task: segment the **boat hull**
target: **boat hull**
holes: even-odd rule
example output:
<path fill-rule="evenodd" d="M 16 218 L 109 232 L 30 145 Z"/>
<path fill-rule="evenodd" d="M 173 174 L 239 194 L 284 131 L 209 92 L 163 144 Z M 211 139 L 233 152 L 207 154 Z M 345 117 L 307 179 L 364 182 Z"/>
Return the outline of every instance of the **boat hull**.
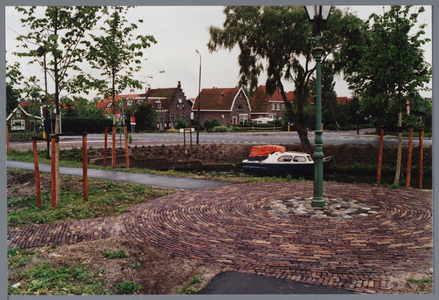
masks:
<path fill-rule="evenodd" d="M 250 161 L 246 160 L 242 162 L 242 164 L 244 169 L 250 171 L 276 172 L 295 173 L 314 173 L 314 163 L 267 163 L 263 161 Z M 323 165 L 324 171 L 327 170 L 333 159 L 333 156 L 324 158 Z"/>

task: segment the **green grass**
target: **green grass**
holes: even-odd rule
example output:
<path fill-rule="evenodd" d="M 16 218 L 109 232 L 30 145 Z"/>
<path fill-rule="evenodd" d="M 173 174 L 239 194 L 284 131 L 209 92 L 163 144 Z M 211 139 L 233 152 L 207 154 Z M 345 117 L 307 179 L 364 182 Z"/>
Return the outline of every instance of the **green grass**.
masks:
<path fill-rule="evenodd" d="M 122 258 L 126 258 L 130 256 L 124 252 L 126 251 L 122 250 L 116 252 L 111 250 L 107 250 L 102 253 L 103 258 L 104 257 L 110 259 Z"/>
<path fill-rule="evenodd" d="M 89 194 L 88 201 L 83 201 L 82 184 L 81 179 L 73 178 L 77 181 L 70 184 L 76 188 L 65 190 L 67 189 L 61 189 L 61 202 L 57 205 L 56 209 L 52 209 L 51 204 L 51 194 L 50 190 L 46 190 L 42 191 L 42 204 L 41 208 L 37 208 L 36 198 L 35 194 L 20 198 L 11 198 L 7 200 L 8 211 L 7 222 L 9 227 L 13 227 L 37 224 L 43 224 L 84 219 L 119 215 L 128 211 L 131 206 L 138 203 L 149 201 L 158 197 L 173 193 L 173 191 L 142 185 L 107 181 L 99 179 L 89 179 Z"/>
<path fill-rule="evenodd" d="M 81 295 L 85 294 L 94 295 L 107 295 L 112 294 L 104 288 L 98 273 L 93 273 L 88 270 L 87 266 L 78 264 L 74 264 L 66 266 L 58 266 L 54 267 L 48 264 L 44 263 L 26 269 L 8 279 L 8 291 L 10 295 Z"/>
<path fill-rule="evenodd" d="M 27 265 L 27 264 L 36 254 L 40 257 L 39 251 L 34 249 L 26 250 L 18 248 L 8 248 L 7 255 L 8 268 L 14 269 L 23 266 Z"/>
<path fill-rule="evenodd" d="M 177 294 L 181 294 L 179 295 L 186 294 L 195 294 L 199 292 L 199 288 L 198 288 L 194 286 L 200 284 L 203 282 L 200 277 L 199 275 L 194 274 L 188 282 L 183 282 L 183 288 L 177 290 Z"/>

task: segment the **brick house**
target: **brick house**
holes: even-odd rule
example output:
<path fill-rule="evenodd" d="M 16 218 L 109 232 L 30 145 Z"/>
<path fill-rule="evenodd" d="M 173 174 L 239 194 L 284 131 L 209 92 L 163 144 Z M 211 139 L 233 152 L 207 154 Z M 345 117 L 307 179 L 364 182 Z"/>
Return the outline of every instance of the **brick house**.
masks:
<path fill-rule="evenodd" d="M 157 125 L 156 129 L 163 130 L 175 128 L 176 122 L 180 119 L 187 121 L 188 125 L 190 125 L 191 108 L 191 101 L 187 99 L 181 87 L 181 83 L 179 80 L 176 88 L 169 88 L 149 89 L 146 94 L 146 98 L 153 107 L 158 113 Z"/>
<path fill-rule="evenodd" d="M 9 130 L 14 131 L 22 131 L 27 130 L 33 132 L 38 128 L 41 123 L 42 119 L 40 116 L 33 116 L 27 112 L 23 106 L 26 106 L 26 102 L 21 102 L 9 115 L 6 120 Z"/>
<path fill-rule="evenodd" d="M 233 125 L 243 125 L 247 123 L 250 117 L 251 108 L 249 100 L 246 94 L 242 88 L 214 88 L 210 89 L 203 89 L 195 100 L 192 109 L 194 120 L 197 120 L 198 116 L 198 103 L 200 103 L 200 125 L 203 125 L 206 119 L 212 120 L 217 119 L 225 126 L 229 123 Z"/>
<path fill-rule="evenodd" d="M 250 98 L 251 111 L 250 113 L 251 119 L 263 118 L 276 119 L 284 117 L 285 105 L 281 94 L 277 89 L 272 95 L 268 95 L 266 91 L 266 86 L 262 85 L 255 90 L 253 97 Z M 286 95 L 288 100 L 292 102 L 294 97 L 294 92 L 288 92 Z"/>
<path fill-rule="evenodd" d="M 177 87 L 171 88 L 148 89 L 144 94 L 117 95 L 115 99 L 118 106 L 116 110 L 120 112 L 125 112 L 128 117 L 132 107 L 144 101 L 148 101 L 158 113 L 157 124 L 157 130 L 164 130 L 174 128 L 178 119 L 183 119 L 190 123 L 191 105 L 191 101 L 187 99 L 181 87 L 181 83 L 179 80 Z M 97 104 L 97 108 L 104 108 L 111 116 L 113 113 L 113 101 L 110 99 L 105 99 Z"/>

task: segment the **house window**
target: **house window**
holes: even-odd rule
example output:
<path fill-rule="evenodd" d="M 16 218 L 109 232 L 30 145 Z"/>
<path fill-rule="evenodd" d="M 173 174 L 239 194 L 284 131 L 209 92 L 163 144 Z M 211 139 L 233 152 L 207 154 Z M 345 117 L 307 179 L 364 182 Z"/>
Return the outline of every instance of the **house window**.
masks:
<path fill-rule="evenodd" d="M 276 104 L 276 110 L 279 111 L 280 111 L 280 104 Z"/>
<path fill-rule="evenodd" d="M 127 104 L 128 106 L 132 106 L 132 100 L 127 100 Z"/>
<path fill-rule="evenodd" d="M 236 103 L 236 110 L 243 110 L 244 108 L 244 107 L 243 103 Z"/>
<path fill-rule="evenodd" d="M 107 104 L 106 108 L 111 108 L 113 103 L 111 102 Z"/>
<path fill-rule="evenodd" d="M 16 117 L 19 118 L 21 117 L 21 111 L 19 108 L 16 112 Z"/>
<path fill-rule="evenodd" d="M 161 101 L 155 101 L 156 106 L 159 108 L 163 107 L 161 105 Z"/>
<path fill-rule="evenodd" d="M 246 115 L 240 115 L 239 117 L 240 123 L 240 125 L 244 125 L 246 124 L 248 120 L 248 116 Z"/>
<path fill-rule="evenodd" d="M 175 117 L 170 117 L 170 128 L 175 128 Z"/>
<path fill-rule="evenodd" d="M 281 110 L 285 110 L 285 104 L 281 104 Z"/>
<path fill-rule="evenodd" d="M 14 120 L 11 124 L 11 130 L 24 130 L 25 128 L 25 120 Z"/>
<path fill-rule="evenodd" d="M 177 108 L 178 110 L 182 110 L 183 108 L 183 103 L 181 98 L 178 99 Z"/>
<path fill-rule="evenodd" d="M 159 130 L 164 130 L 164 118 L 163 116 L 159 116 Z"/>
<path fill-rule="evenodd" d="M 275 104 L 271 104 L 271 110 L 274 111 L 275 109 Z"/>

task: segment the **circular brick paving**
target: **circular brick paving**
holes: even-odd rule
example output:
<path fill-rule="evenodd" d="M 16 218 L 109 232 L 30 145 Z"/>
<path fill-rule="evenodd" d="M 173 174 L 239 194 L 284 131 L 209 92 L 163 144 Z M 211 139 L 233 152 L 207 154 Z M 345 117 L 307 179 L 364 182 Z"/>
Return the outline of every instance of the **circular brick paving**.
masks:
<path fill-rule="evenodd" d="M 379 207 L 377 213 L 348 219 L 324 218 L 311 218 L 293 214 L 280 214 L 263 207 L 274 201 L 296 197 L 312 197 L 313 184 L 308 181 L 284 184 L 242 184 L 174 194 L 140 206 L 129 214 L 125 220 L 126 231 L 135 238 L 185 256 L 204 260 L 208 263 L 227 267 L 231 270 L 318 284 L 341 287 L 364 292 L 389 292 L 391 287 L 388 276 L 400 273 L 422 271 L 432 268 L 432 192 L 405 189 L 391 189 L 366 185 L 353 185 L 333 183 L 325 183 L 324 195 L 329 198 L 356 199 L 360 202 Z"/>

